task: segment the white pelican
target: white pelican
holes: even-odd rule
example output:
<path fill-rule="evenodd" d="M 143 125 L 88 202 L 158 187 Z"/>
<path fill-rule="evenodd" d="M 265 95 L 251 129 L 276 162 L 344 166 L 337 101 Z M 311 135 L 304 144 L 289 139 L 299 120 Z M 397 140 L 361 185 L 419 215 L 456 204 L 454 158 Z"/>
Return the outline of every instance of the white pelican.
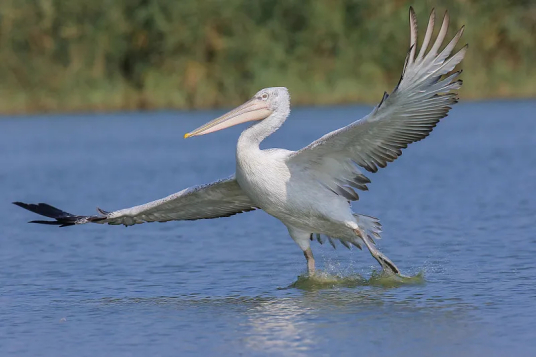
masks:
<path fill-rule="evenodd" d="M 36 204 L 14 203 L 19 206 L 55 220 L 32 222 L 64 226 L 93 223 L 128 226 L 153 221 L 192 220 L 225 217 L 259 208 L 283 222 L 292 238 L 305 254 L 309 274 L 314 274 L 315 266 L 310 244 L 314 236 L 321 244 L 326 236 L 333 246 L 334 238 L 347 247 L 353 245 L 359 248 L 364 244 L 386 273 L 399 274 L 399 269 L 375 247 L 374 238 L 380 238 L 381 227 L 377 218 L 354 213 L 349 203 L 359 198 L 355 190 L 367 190 L 368 179 L 360 168 L 373 173 L 396 159 L 409 144 L 424 139 L 457 101 L 455 90 L 461 87 L 462 81 L 456 79 L 462 71 L 450 73 L 464 58 L 467 45 L 453 55 L 451 54 L 463 32 L 463 26 L 443 50 L 438 52 L 447 32 L 449 17 L 445 14 L 441 28 L 431 49 L 426 53 L 434 28 L 435 15 L 432 11 L 422 45 L 416 56 L 417 23 L 414 11 L 410 7 L 410 46 L 399 83 L 390 95 L 384 93 L 382 100 L 369 115 L 346 126 L 327 134 L 299 151 L 280 149 L 261 150 L 258 145 L 281 126 L 290 114 L 290 97 L 287 88 L 279 87 L 262 89 L 243 105 L 185 135 L 186 138 L 210 133 L 242 123 L 253 121 L 257 122 L 243 131 L 238 140 L 236 152 L 236 174 L 228 178 L 205 185 L 189 188 L 159 200 L 133 207 L 111 212 L 98 209 L 99 215 L 93 216 L 73 215 L 43 203 Z"/>

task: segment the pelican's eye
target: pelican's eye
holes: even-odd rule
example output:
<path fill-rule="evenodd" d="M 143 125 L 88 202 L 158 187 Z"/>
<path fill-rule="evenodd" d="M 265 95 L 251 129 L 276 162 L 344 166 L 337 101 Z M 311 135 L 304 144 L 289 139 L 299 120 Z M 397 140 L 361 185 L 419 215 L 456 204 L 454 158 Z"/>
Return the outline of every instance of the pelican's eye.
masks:
<path fill-rule="evenodd" d="M 264 93 L 261 97 L 262 100 L 267 100 L 269 96 L 267 93 Z"/>

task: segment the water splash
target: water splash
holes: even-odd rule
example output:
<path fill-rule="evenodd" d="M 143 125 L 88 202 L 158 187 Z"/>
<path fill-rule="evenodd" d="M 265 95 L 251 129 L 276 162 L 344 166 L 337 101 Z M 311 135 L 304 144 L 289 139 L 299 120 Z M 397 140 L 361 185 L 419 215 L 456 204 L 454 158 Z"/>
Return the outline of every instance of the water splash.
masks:
<path fill-rule="evenodd" d="M 392 288 L 407 285 L 419 285 L 425 283 L 424 272 L 422 271 L 412 276 L 389 275 L 382 272 L 373 271 L 369 278 L 364 277 L 360 274 L 354 273 L 347 275 L 334 274 L 324 271 L 317 271 L 313 276 L 303 275 L 299 276 L 295 282 L 288 286 L 288 288 L 294 288 L 311 291 L 312 290 L 329 289 L 338 287 L 353 288 L 361 286 L 374 286 L 388 288 Z"/>

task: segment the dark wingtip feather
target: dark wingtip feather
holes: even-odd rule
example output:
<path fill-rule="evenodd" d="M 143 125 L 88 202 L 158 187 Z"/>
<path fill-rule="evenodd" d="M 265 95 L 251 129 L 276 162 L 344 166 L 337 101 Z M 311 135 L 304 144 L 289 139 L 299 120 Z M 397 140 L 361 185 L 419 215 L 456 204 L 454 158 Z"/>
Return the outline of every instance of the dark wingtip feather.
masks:
<path fill-rule="evenodd" d="M 72 226 L 76 224 L 81 220 L 85 218 L 90 222 L 95 222 L 100 221 L 106 219 L 106 217 L 90 216 L 89 217 L 83 216 L 78 216 L 64 211 L 52 206 L 45 203 L 32 204 L 28 204 L 21 202 L 15 201 L 13 204 L 37 214 L 41 215 L 46 217 L 55 219 L 55 221 L 51 221 L 39 220 L 30 221 L 29 223 L 33 223 L 51 225 L 56 225 L 60 227 Z"/>
<path fill-rule="evenodd" d="M 22 202 L 16 201 L 11 203 L 20 207 L 25 208 L 26 204 Z"/>
<path fill-rule="evenodd" d="M 50 225 L 57 225 L 62 224 L 58 221 L 50 221 L 38 220 L 35 220 L 27 222 L 30 223 L 43 224 Z"/>
<path fill-rule="evenodd" d="M 37 214 L 39 214 L 51 218 L 56 218 L 72 217 L 75 216 L 45 203 L 32 204 L 28 204 L 21 202 L 13 202 L 13 204 Z"/>
<path fill-rule="evenodd" d="M 385 100 L 389 97 L 388 93 L 384 91 L 384 93 L 380 103 L 379 103 L 378 107 L 381 107 Z"/>
<path fill-rule="evenodd" d="M 106 211 L 98 207 L 96 209 L 98 213 L 102 214 L 103 215 L 107 215 L 111 213 L 108 211 Z"/>

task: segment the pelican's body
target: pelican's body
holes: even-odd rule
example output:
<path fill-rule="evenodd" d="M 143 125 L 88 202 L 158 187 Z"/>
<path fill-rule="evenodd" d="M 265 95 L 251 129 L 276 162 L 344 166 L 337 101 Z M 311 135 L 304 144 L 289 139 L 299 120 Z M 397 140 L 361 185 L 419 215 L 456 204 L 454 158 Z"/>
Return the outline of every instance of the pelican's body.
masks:
<path fill-rule="evenodd" d="M 434 26 L 434 14 L 431 15 L 421 49 L 416 56 L 417 28 L 414 12 L 410 8 L 411 44 L 400 82 L 390 96 L 385 93 L 381 102 L 369 115 L 323 137 L 298 151 L 279 149 L 260 150 L 260 143 L 279 128 L 290 114 L 290 95 L 285 87 L 266 88 L 254 95 L 252 99 L 237 108 L 189 133 L 185 137 L 208 134 L 231 126 L 250 121 L 257 121 L 240 135 L 236 151 L 236 175 L 207 185 L 190 188 L 156 201 L 142 205 L 113 212 L 99 210 L 100 216 L 75 216 L 45 204 L 30 205 L 16 202 L 19 206 L 56 220 L 34 222 L 64 226 L 88 223 L 99 223 L 131 225 L 155 221 L 187 220 L 223 217 L 260 208 L 286 225 L 290 235 L 306 256 L 309 274 L 314 273 L 315 266 L 310 244 L 314 236 L 321 244 L 325 235 L 333 246 L 335 238 L 347 247 L 364 245 L 387 272 L 399 274 L 398 268 L 375 247 L 374 238 L 380 238 L 381 226 L 376 218 L 354 213 L 349 203 L 359 198 L 356 190 L 366 191 L 369 180 L 362 171 L 375 172 L 397 158 L 408 145 L 427 136 L 440 119 L 446 116 L 450 108 L 457 100 L 454 90 L 460 88 L 462 82 L 455 79 L 462 71 L 449 74 L 464 57 L 466 46 L 455 54 L 451 54 L 463 31 L 459 31 L 451 42 L 439 53 L 440 47 L 448 29 L 448 18 L 446 14 L 436 40 L 427 54 Z"/>
<path fill-rule="evenodd" d="M 236 154 L 236 180 L 240 187 L 256 206 L 280 220 L 288 229 L 290 235 L 302 250 L 307 259 L 309 274 L 314 272 L 314 260 L 310 246 L 313 234 L 322 242 L 320 235 L 327 236 L 333 245 L 333 238 L 340 239 L 348 248 L 350 244 L 360 247 L 364 243 L 372 249 L 373 256 L 388 270 L 398 274 L 398 269 L 389 260 L 373 247 L 373 239 L 368 237 L 371 233 L 379 236 L 380 228 L 378 221 L 369 217 L 356 215 L 352 210 L 347 197 L 337 193 L 322 184 L 315 175 L 312 175 L 307 165 L 300 165 L 292 160 L 296 152 L 282 149 L 273 149 L 261 150 L 259 146 L 262 141 L 280 127 L 290 113 L 290 106 L 288 89 L 281 87 L 263 89 L 255 96 L 262 99 L 263 95 L 274 99 L 277 105 L 272 114 L 262 121 L 245 130 L 238 140 Z M 357 223 L 361 216 L 361 227 Z M 364 178 L 364 182 L 370 182 Z"/>
<path fill-rule="evenodd" d="M 311 233 L 318 233 L 333 237 L 342 237 L 355 234 L 349 231 L 348 222 L 354 222 L 353 214 L 347 199 L 323 187 L 306 172 L 287 163 L 293 151 L 276 149 L 260 150 L 258 146 L 237 145 L 237 158 L 236 179 L 240 186 L 258 207 L 283 222 L 288 228 L 305 232 L 304 238 L 308 247 Z M 296 241 L 301 238 L 292 236 Z"/>

